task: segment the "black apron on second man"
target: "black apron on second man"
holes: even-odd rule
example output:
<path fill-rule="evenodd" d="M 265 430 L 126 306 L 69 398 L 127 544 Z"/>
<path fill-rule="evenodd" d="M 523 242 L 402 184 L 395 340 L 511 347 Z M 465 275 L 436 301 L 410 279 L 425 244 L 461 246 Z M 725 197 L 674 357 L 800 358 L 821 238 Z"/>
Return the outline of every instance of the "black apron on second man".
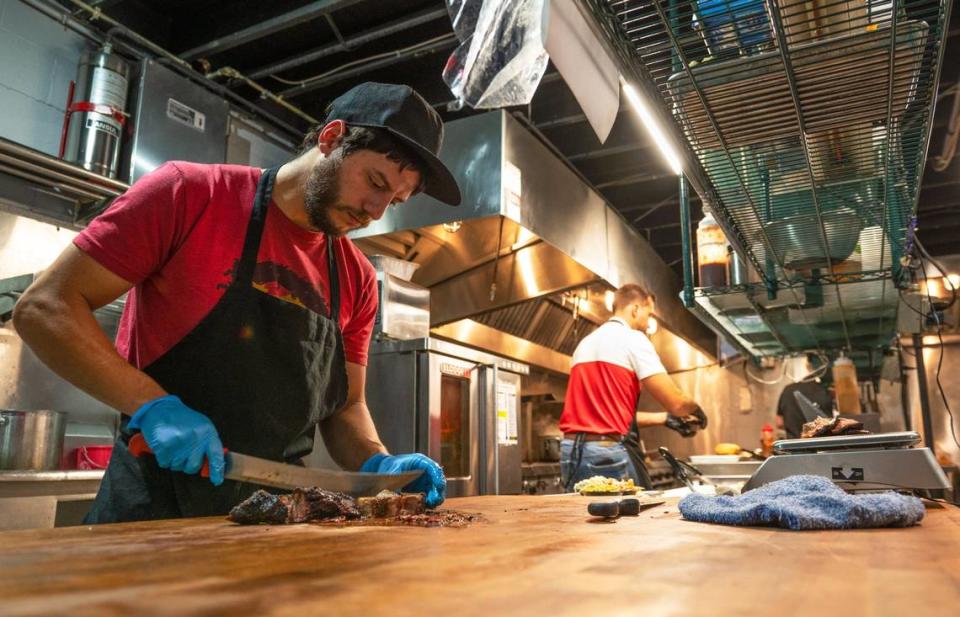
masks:
<path fill-rule="evenodd" d="M 347 377 L 342 336 L 338 324 L 340 302 L 338 273 L 331 238 L 327 237 L 327 256 L 330 297 L 330 317 L 257 290 L 251 283 L 277 170 L 265 170 L 258 185 L 253 210 L 234 278 L 217 304 L 192 331 L 165 354 L 143 370 L 170 393 L 179 396 L 186 405 L 210 417 L 226 449 L 258 457 L 295 464 L 312 450 L 316 424 L 342 408 L 347 399 Z M 225 514 L 261 486 L 227 480 L 217 488 L 206 478 L 159 468 L 153 456 L 133 457 L 126 448 L 130 433 L 124 429 L 117 443 L 87 523 L 102 523 Z"/>

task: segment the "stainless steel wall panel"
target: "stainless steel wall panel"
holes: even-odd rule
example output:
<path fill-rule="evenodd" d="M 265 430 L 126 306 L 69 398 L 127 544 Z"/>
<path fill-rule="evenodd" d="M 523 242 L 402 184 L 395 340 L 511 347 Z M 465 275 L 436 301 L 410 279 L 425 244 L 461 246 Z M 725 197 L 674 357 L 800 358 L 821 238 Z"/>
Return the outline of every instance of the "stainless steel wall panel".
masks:
<path fill-rule="evenodd" d="M 392 338 L 405 339 L 423 338 L 429 335 L 430 303 L 430 290 L 387 273 L 378 271 L 377 278 L 379 293 L 378 311 L 374 325 L 375 334 L 382 333 Z"/>

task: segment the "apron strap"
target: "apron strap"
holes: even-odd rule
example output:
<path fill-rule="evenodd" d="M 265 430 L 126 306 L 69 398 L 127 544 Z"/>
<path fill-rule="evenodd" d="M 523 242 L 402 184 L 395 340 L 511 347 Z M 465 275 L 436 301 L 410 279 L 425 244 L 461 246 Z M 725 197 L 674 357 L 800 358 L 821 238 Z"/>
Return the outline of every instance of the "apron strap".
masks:
<path fill-rule="evenodd" d="M 252 280 L 261 238 L 276 177 L 279 167 L 274 167 L 264 171 L 259 181 L 255 197 L 253 210 L 246 234 L 235 281 L 243 289 L 248 288 Z M 327 255 L 328 277 L 330 289 L 330 317 L 339 329 L 340 301 L 340 285 L 334 247 L 335 240 L 328 235 L 327 240 Z"/>
<path fill-rule="evenodd" d="M 340 300 L 340 289 L 338 271 L 334 249 L 335 239 L 327 235 L 327 242 L 328 280 L 329 281 L 331 310 L 330 318 L 339 330 Z"/>
<path fill-rule="evenodd" d="M 566 492 L 570 492 L 575 483 L 574 484 L 574 479 L 581 465 L 586 434 L 581 432 L 576 434 L 574 441 L 571 454 L 572 456 L 573 465 L 564 487 Z"/>
<path fill-rule="evenodd" d="M 274 167 L 264 171 L 258 184 L 253 206 L 253 210 L 247 230 L 235 280 L 241 290 L 249 287 L 252 280 L 268 207 L 271 200 L 274 183 L 279 167 Z"/>

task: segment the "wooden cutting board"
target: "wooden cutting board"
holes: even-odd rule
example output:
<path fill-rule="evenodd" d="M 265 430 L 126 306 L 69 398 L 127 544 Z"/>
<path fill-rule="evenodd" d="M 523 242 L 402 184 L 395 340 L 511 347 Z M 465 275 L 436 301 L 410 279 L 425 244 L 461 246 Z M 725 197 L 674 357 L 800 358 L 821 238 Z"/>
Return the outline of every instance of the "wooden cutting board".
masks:
<path fill-rule="evenodd" d="M 699 615 L 949 615 L 960 605 L 960 510 L 933 503 L 919 528 L 810 532 L 705 525 L 682 520 L 673 501 L 613 522 L 592 522 L 585 512 L 590 498 L 572 495 L 544 497 L 483 497 L 448 500 L 447 507 L 484 514 L 488 521 L 463 528 L 350 527 L 338 528 L 312 525 L 243 527 L 215 518 L 0 533 L 0 615 L 139 615 L 271 615 L 304 617 L 314 615 L 438 615 L 491 617 L 497 615 L 587 616 L 604 614 Z"/>

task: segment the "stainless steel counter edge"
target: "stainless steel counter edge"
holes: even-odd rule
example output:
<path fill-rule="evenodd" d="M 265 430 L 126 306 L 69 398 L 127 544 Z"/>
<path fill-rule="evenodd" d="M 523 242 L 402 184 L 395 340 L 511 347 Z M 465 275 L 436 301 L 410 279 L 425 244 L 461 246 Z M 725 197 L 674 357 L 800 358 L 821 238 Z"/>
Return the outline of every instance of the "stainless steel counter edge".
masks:
<path fill-rule="evenodd" d="M 104 470 L 46 470 L 42 471 L 26 470 L 8 470 L 4 471 L 0 471 L 0 482 L 21 482 L 26 481 L 30 482 L 53 481 L 87 481 L 94 480 L 99 482 L 102 478 L 104 474 Z"/>
<path fill-rule="evenodd" d="M 104 474 L 104 470 L 59 470 L 43 471 L 16 470 L 12 471 L 0 471 L 0 498 L 23 497 L 60 497 L 70 495 L 92 495 L 97 492 Z"/>

